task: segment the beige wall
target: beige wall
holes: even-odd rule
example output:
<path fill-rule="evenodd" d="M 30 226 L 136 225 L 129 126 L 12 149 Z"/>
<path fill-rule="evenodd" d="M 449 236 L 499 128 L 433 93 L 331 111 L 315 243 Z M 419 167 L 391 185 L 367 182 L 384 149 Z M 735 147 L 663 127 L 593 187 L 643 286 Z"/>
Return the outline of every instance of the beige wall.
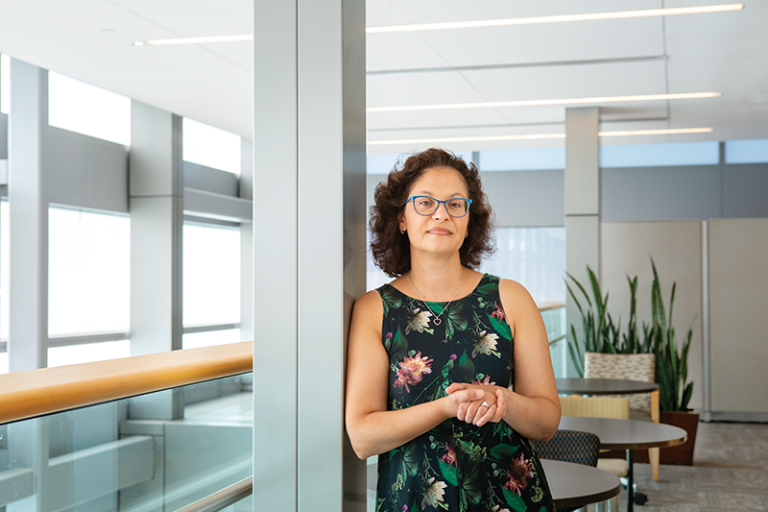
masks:
<path fill-rule="evenodd" d="M 765 325 L 765 317 L 768 310 L 768 219 L 720 219 L 709 221 L 709 289 L 711 376 L 712 411 L 722 412 L 739 412 L 768 413 L 768 335 Z"/>
<path fill-rule="evenodd" d="M 681 342 L 688 329 L 692 325 L 693 335 L 689 358 L 689 379 L 694 382 L 693 396 L 689 406 L 698 409 L 702 409 L 702 317 L 701 222 L 697 221 L 603 222 L 601 228 L 601 281 L 604 293 L 610 290 L 609 310 L 616 321 L 620 314 L 624 331 L 629 313 L 629 290 L 626 275 L 638 277 L 637 309 L 639 329 L 642 321 L 651 322 L 650 290 L 653 277 L 650 259 L 653 256 L 662 286 L 662 295 L 667 309 L 673 280 L 677 282 L 673 319 L 677 341 Z"/>

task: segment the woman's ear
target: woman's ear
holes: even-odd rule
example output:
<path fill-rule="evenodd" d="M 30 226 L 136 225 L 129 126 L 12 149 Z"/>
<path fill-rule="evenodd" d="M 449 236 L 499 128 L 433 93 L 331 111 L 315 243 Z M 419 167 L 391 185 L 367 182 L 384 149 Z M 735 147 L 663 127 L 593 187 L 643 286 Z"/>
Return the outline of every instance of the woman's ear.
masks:
<path fill-rule="evenodd" d="M 399 227 L 400 232 L 404 234 L 406 232 L 407 228 L 405 221 L 405 219 L 403 214 L 402 212 L 397 214 L 398 225 Z"/>

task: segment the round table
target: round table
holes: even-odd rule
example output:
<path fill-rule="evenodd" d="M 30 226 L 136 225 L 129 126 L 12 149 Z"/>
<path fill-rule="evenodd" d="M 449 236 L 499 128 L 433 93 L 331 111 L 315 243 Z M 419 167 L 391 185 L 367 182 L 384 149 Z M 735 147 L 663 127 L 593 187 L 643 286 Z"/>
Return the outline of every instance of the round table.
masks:
<path fill-rule="evenodd" d="M 619 494 L 621 488 L 620 479 L 613 474 L 595 467 L 553 460 L 541 459 L 541 463 L 548 482 L 555 506 L 559 509 L 567 507 L 583 507 L 589 504 L 605 501 Z"/>
<path fill-rule="evenodd" d="M 580 378 L 559 378 L 555 380 L 558 394 L 594 395 L 629 394 L 653 392 L 658 390 L 658 384 L 652 382 L 648 382 L 620 379 Z"/>
<path fill-rule="evenodd" d="M 573 430 L 590 432 L 595 434 L 600 438 L 601 448 L 625 450 L 627 459 L 627 511 L 632 512 L 634 503 L 633 476 L 633 449 L 661 448 L 674 446 L 684 443 L 687 439 L 687 434 L 685 430 L 671 425 L 642 421 L 602 418 L 580 417 L 561 417 L 559 428 Z"/>
<path fill-rule="evenodd" d="M 687 434 L 685 430 L 671 425 L 643 421 L 584 417 L 562 417 L 558 428 L 565 429 L 583 431 L 594 433 L 600 438 L 601 448 L 622 450 L 645 449 L 657 447 L 661 448 L 679 445 L 687 441 Z"/>

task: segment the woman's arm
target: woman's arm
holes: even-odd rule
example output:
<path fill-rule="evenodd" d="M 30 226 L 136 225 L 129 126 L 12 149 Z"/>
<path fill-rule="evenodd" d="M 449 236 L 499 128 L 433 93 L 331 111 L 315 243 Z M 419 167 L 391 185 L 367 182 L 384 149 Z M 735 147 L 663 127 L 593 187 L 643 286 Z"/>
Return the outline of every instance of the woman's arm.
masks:
<path fill-rule="evenodd" d="M 515 430 L 529 439 L 548 440 L 556 433 L 560 419 L 560 405 L 550 356 L 548 340 L 545 327 L 537 306 L 525 288 L 517 282 L 502 279 L 499 288 L 502 306 L 508 317 L 514 341 L 514 390 L 496 386 L 483 386 L 455 383 L 446 390 L 451 393 L 461 390 L 481 390 L 485 393 L 483 399 L 463 405 L 457 413 L 458 419 L 479 425 L 489 421 L 487 412 L 476 404 L 484 401 L 496 400 L 504 420 Z"/>
<path fill-rule="evenodd" d="M 349 335 L 347 362 L 345 415 L 347 431 L 354 450 L 361 459 L 391 450 L 404 444 L 433 428 L 449 418 L 456 416 L 459 406 L 463 402 L 474 400 L 483 395 L 481 391 L 465 390 L 437 400 L 396 411 L 387 411 L 390 362 L 382 341 L 381 330 L 383 311 L 381 299 L 376 291 L 369 291 L 355 303 Z"/>

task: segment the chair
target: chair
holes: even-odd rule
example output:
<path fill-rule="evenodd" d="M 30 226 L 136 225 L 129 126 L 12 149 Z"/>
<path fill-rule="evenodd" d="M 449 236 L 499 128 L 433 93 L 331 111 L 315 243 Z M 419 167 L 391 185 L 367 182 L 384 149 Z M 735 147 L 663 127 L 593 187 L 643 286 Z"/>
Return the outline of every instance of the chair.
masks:
<path fill-rule="evenodd" d="M 587 352 L 585 356 L 585 378 L 601 378 L 626 379 L 647 382 L 655 382 L 655 356 L 651 354 L 607 354 Z M 622 396 L 628 397 L 630 401 L 630 419 L 649 421 L 659 423 L 660 419 L 659 402 L 659 391 L 649 393 Z M 653 481 L 659 481 L 659 448 L 653 448 L 648 450 L 653 473 Z"/>
<path fill-rule="evenodd" d="M 618 419 L 629 419 L 630 415 L 628 398 L 621 398 L 598 396 L 594 397 L 560 396 L 561 416 L 592 417 Z M 620 477 L 624 477 L 628 474 L 625 459 L 600 458 L 596 467 L 610 472 Z"/>
<path fill-rule="evenodd" d="M 597 467 L 600 439 L 593 433 L 562 429 L 558 431 L 549 441 L 542 441 L 530 440 L 535 452 L 540 458 L 574 463 Z M 569 512 L 577 509 L 578 507 L 559 508 L 557 512 Z"/>

